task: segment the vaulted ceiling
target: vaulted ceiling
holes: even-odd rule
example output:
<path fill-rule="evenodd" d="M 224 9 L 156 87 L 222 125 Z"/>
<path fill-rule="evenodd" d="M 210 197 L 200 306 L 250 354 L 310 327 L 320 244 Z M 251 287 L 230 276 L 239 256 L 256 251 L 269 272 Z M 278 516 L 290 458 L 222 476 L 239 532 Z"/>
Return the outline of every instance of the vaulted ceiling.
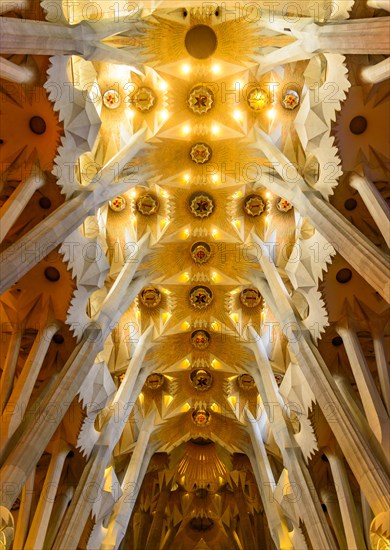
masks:
<path fill-rule="evenodd" d="M 385 18 L 386 11 L 355 0 L 282 2 L 271 12 L 268 3 L 228 4 L 149 2 L 134 4 L 45 1 L 4 10 L 2 21 L 19 33 L 18 20 L 44 21 L 42 44 L 23 53 L 23 44 L 2 59 L 34 75 L 21 83 L 1 78 L 1 192 L 3 283 L 0 304 L 2 327 L 1 457 L 3 486 L 1 535 L 5 548 L 29 548 L 240 549 L 369 547 L 369 536 L 376 548 L 385 548 L 389 526 L 382 512 L 387 486 L 375 497 L 376 479 L 362 479 L 367 463 L 384 467 L 388 433 L 389 389 L 386 363 L 388 292 L 385 287 L 388 235 L 389 117 L 389 80 L 367 83 L 361 69 L 383 62 L 387 50 L 351 53 L 318 47 L 307 49 L 314 25 L 321 29 L 351 20 Z M 77 29 L 86 54 L 61 52 L 65 39 L 58 27 Z M 52 57 L 43 44 L 49 35 L 59 44 Z M 39 23 L 24 21 L 27 35 Z M 41 497 L 53 485 L 52 499 Z"/>

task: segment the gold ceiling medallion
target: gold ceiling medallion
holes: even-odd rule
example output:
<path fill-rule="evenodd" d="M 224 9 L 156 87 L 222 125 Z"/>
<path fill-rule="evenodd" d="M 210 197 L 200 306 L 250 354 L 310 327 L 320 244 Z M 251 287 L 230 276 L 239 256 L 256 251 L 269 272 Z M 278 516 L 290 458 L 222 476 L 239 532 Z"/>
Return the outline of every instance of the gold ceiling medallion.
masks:
<path fill-rule="evenodd" d="M 206 426 L 210 421 L 210 413 L 207 411 L 203 409 L 197 409 L 193 411 L 192 415 L 192 419 L 195 424 L 200 427 Z"/>
<path fill-rule="evenodd" d="M 247 95 L 247 102 L 250 108 L 254 111 L 260 111 L 269 104 L 269 96 L 267 92 L 261 88 L 255 88 Z"/>
<path fill-rule="evenodd" d="M 214 204 L 212 198 L 207 194 L 197 194 L 190 199 L 190 209 L 193 214 L 197 217 L 204 218 L 202 217 L 207 217 L 213 212 Z"/>
<path fill-rule="evenodd" d="M 294 90 L 287 90 L 283 95 L 282 103 L 283 107 L 289 110 L 293 110 L 299 105 L 300 99 L 299 94 Z"/>
<path fill-rule="evenodd" d="M 145 384 L 149 389 L 154 390 L 158 389 L 163 386 L 164 382 L 164 377 L 162 374 L 158 373 L 153 373 L 147 377 Z"/>
<path fill-rule="evenodd" d="M 139 198 L 136 204 L 138 210 L 141 214 L 149 216 L 157 212 L 159 205 L 157 198 L 149 194 L 145 194 Z"/>
<path fill-rule="evenodd" d="M 210 340 L 210 336 L 208 332 L 201 330 L 197 330 L 192 333 L 191 338 L 191 342 L 194 347 L 201 350 L 205 349 L 209 346 Z"/>
<path fill-rule="evenodd" d="M 197 286 L 192 289 L 190 293 L 190 301 L 192 306 L 197 309 L 203 309 L 209 306 L 213 298 L 211 290 L 209 288 L 201 286 Z"/>
<path fill-rule="evenodd" d="M 292 210 L 293 206 L 290 202 L 285 199 L 282 198 L 281 197 L 277 203 L 277 209 L 281 212 L 288 212 Z"/>
<path fill-rule="evenodd" d="M 210 159 L 212 154 L 212 150 L 207 144 L 203 143 L 196 143 L 191 147 L 190 154 L 192 161 L 198 164 L 202 164 L 207 163 Z"/>
<path fill-rule="evenodd" d="M 145 87 L 140 87 L 131 97 L 130 101 L 136 108 L 138 110 L 142 112 L 148 112 L 154 105 L 156 101 L 156 97 L 152 89 Z"/>
<path fill-rule="evenodd" d="M 256 386 L 253 377 L 248 374 L 243 374 L 239 376 L 238 375 L 237 382 L 238 386 L 243 390 L 248 391 L 254 389 Z"/>
<path fill-rule="evenodd" d="M 126 207 L 126 200 L 124 196 L 120 195 L 118 195 L 108 203 L 111 210 L 115 212 L 119 212 L 123 211 Z"/>
<path fill-rule="evenodd" d="M 265 209 L 265 203 L 260 195 L 253 194 L 246 197 L 244 201 L 244 205 L 243 207 L 245 212 L 249 215 L 253 217 L 260 216 Z"/>
<path fill-rule="evenodd" d="M 192 89 L 189 94 L 188 103 L 191 110 L 196 114 L 203 114 L 209 111 L 212 107 L 214 100 L 214 95 L 211 90 L 206 87 L 202 86 L 197 86 Z"/>
<path fill-rule="evenodd" d="M 279 387 L 282 382 L 284 377 L 282 374 L 278 373 L 274 373 L 275 381 Z"/>
<path fill-rule="evenodd" d="M 210 247 L 207 243 L 203 242 L 197 242 L 192 245 L 191 250 L 191 256 L 194 262 L 201 264 L 205 263 L 210 259 L 211 253 Z"/>
<path fill-rule="evenodd" d="M 204 369 L 197 369 L 190 373 L 190 377 L 192 384 L 194 388 L 200 391 L 204 391 L 209 390 L 212 384 L 212 374 L 208 371 Z"/>
<path fill-rule="evenodd" d="M 240 294 L 240 300 L 243 305 L 249 308 L 254 308 L 261 304 L 262 300 L 262 297 L 260 293 L 257 289 L 253 288 L 245 288 Z"/>
<path fill-rule="evenodd" d="M 153 308 L 157 306 L 161 301 L 161 295 L 160 291 L 156 288 L 151 286 L 147 286 L 139 293 L 140 300 L 143 305 L 148 308 Z"/>
<path fill-rule="evenodd" d="M 119 93 L 115 90 L 111 89 L 106 91 L 103 95 L 103 102 L 104 106 L 110 109 L 115 109 L 120 106 L 121 100 Z"/>

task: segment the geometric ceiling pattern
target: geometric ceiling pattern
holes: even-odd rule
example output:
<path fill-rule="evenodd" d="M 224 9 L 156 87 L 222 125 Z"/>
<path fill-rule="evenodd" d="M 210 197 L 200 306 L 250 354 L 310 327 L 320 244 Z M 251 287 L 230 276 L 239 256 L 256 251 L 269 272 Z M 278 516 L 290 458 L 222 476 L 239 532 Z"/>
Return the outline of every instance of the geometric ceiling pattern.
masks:
<path fill-rule="evenodd" d="M 354 1 L 253 3 L 145 2 L 141 4 L 44 0 L 40 3 L 1 6 L 3 38 L 0 48 L 1 138 L 1 350 L 0 545 L 6 549 L 215 549 L 226 550 L 337 548 L 388 549 L 390 532 L 388 462 L 390 394 L 387 359 L 389 298 L 388 127 L 390 104 L 387 0 Z"/>

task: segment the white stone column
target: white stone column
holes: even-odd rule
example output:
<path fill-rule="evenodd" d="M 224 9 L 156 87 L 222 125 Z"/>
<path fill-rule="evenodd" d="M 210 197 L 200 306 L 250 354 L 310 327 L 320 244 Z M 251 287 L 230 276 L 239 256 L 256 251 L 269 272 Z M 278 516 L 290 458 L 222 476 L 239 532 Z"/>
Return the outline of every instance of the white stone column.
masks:
<path fill-rule="evenodd" d="M 340 550 L 352 550 L 347 544 L 344 532 L 342 518 L 341 519 L 340 509 L 337 500 L 336 492 L 329 487 L 324 487 L 320 489 L 320 496 L 323 502 L 326 506 L 328 514 L 339 545 Z"/>
<path fill-rule="evenodd" d="M 390 36 L 388 31 L 390 22 L 390 17 L 382 17 L 362 19 L 350 19 L 345 21 L 329 22 L 322 24 L 309 24 L 302 33 L 308 51 L 313 51 L 325 53 L 330 52 L 345 54 L 390 54 Z"/>
<path fill-rule="evenodd" d="M 315 488 L 309 472 L 303 458 L 301 450 L 293 435 L 285 417 L 284 402 L 278 390 L 273 372 L 262 340 L 253 327 L 249 327 L 250 341 L 254 342 L 251 346 L 255 355 L 258 369 L 250 371 L 254 378 L 263 403 L 272 403 L 272 423 L 270 420 L 270 428 L 282 455 L 284 465 L 288 472 L 288 477 L 300 490 L 300 504 L 305 510 L 305 525 L 313 548 L 325 548 L 329 549 L 336 548 L 335 541 L 326 520 Z"/>
<path fill-rule="evenodd" d="M 22 491 L 19 511 L 13 544 L 13 548 L 18 549 L 23 549 L 30 523 L 31 509 L 34 492 L 35 471 L 34 469 L 28 478 L 24 486 Z"/>
<path fill-rule="evenodd" d="M 256 129 L 259 144 L 258 148 L 273 165 L 280 178 L 270 176 L 264 183 L 270 191 L 287 199 L 304 216 L 308 218 L 310 222 L 319 232 L 346 260 L 385 300 L 389 302 L 390 292 L 390 270 L 387 256 L 380 251 L 340 213 L 330 204 L 321 197 L 319 193 L 310 188 L 297 172 L 294 166 L 262 130 Z M 284 179 L 289 167 L 292 173 L 297 175 L 293 182 Z"/>
<path fill-rule="evenodd" d="M 91 183 L 88 191 L 83 191 L 60 206 L 30 231 L 9 247 L 0 256 L 0 261 L 2 265 L 2 276 L 0 284 L 0 295 L 30 270 L 60 244 L 75 230 L 83 223 L 84 219 L 102 205 L 113 197 L 135 186 L 142 184 L 143 180 L 142 174 L 139 178 L 134 177 L 134 181 L 113 183 L 116 173 L 120 175 L 124 167 L 144 146 L 145 130 L 143 129 L 136 133 L 116 156 L 106 165 L 102 169 Z"/>
<path fill-rule="evenodd" d="M 52 455 L 49 466 L 42 489 L 41 495 L 34 516 L 29 532 L 28 537 L 23 550 L 42 550 L 47 531 L 51 518 L 51 514 L 55 499 L 56 494 L 66 457 L 70 450 L 70 445 L 61 438 L 54 442 Z"/>
<path fill-rule="evenodd" d="M 382 9 L 387 11 L 390 12 L 390 0 L 367 0 L 367 6 L 371 8 L 378 9 Z"/>
<path fill-rule="evenodd" d="M 382 82 L 390 78 L 390 56 L 382 61 L 374 65 L 363 67 L 360 72 L 360 77 L 363 82 L 374 84 Z"/>
<path fill-rule="evenodd" d="M 16 330 L 11 335 L 8 347 L 7 354 L 3 367 L 3 370 L 0 382 L 0 415 L 3 411 L 5 406 L 8 401 L 13 388 L 15 372 L 20 349 L 22 333 L 20 328 L 16 326 Z"/>
<path fill-rule="evenodd" d="M 255 457 L 254 472 L 258 471 L 257 483 L 272 539 L 276 547 L 282 550 L 293 550 L 293 546 L 290 539 L 286 519 L 276 505 L 275 499 L 273 495 L 274 488 L 276 485 L 274 477 L 262 437 L 259 423 L 251 414 L 247 408 L 246 410 L 249 433 L 251 438 L 253 450 Z"/>
<path fill-rule="evenodd" d="M 373 379 L 357 335 L 351 326 L 346 322 L 344 326 L 340 326 L 336 327 L 337 333 L 341 336 L 348 358 L 359 392 L 363 406 L 369 425 L 386 453 L 389 448 L 389 418 Z"/>
<path fill-rule="evenodd" d="M 60 494 L 57 494 L 49 524 L 43 548 L 46 550 L 50 550 L 51 549 L 63 518 L 74 493 L 74 488 L 70 486 L 66 488 L 66 490 Z"/>
<path fill-rule="evenodd" d="M 371 181 L 356 174 L 353 174 L 349 183 L 352 188 L 358 191 L 358 192 L 385 240 L 388 247 L 390 247 L 390 212 L 386 202 L 376 187 Z M 390 58 L 388 58 L 388 67 L 390 72 Z"/>
<path fill-rule="evenodd" d="M 253 239 L 262 251 L 259 260 L 268 284 L 262 279 L 253 275 L 252 279 L 259 288 L 289 341 L 289 345 L 319 404 L 326 417 L 331 413 L 332 420 L 329 424 L 355 476 L 358 480 L 374 512 L 378 514 L 388 509 L 388 493 L 389 479 L 387 473 L 387 461 L 382 449 L 373 434 L 369 439 L 361 429 L 347 405 L 344 401 L 330 372 L 321 356 L 312 341 L 310 333 L 295 315 L 292 301 L 280 276 L 269 257 L 268 251 L 261 240 L 253 233 Z"/>
<path fill-rule="evenodd" d="M 105 468 L 109 465 L 113 449 L 118 442 L 136 400 L 131 401 L 132 392 L 137 380 L 138 374 L 143 366 L 145 357 L 150 345 L 153 334 L 153 327 L 149 327 L 140 338 L 121 385 L 115 397 L 107 411 L 107 418 L 101 432 L 98 440 L 84 470 L 75 492 L 72 502 L 66 514 L 54 544 L 53 550 L 61 550 L 65 548 L 69 550 L 77 548 L 78 543 L 86 522 L 92 510 L 93 500 L 87 496 L 88 486 L 101 487 L 103 481 Z"/>
<path fill-rule="evenodd" d="M 378 330 L 377 327 L 373 326 L 372 331 L 373 342 L 379 380 L 384 404 L 387 410 L 387 413 L 390 414 L 390 374 L 388 366 L 387 352 L 382 331 Z"/>
<path fill-rule="evenodd" d="M 30 84 L 34 82 L 36 78 L 36 74 L 33 68 L 25 65 L 18 65 L 4 58 L 0 57 L 0 77 L 6 80 L 19 84 Z"/>
<path fill-rule="evenodd" d="M 101 550 L 116 550 L 121 542 L 126 533 L 133 509 L 135 505 L 138 493 L 142 484 L 143 478 L 140 478 L 141 467 L 145 460 L 145 456 L 154 427 L 155 415 L 155 409 L 144 419 L 129 465 L 126 471 L 125 476 L 121 485 L 122 489 L 122 495 L 116 504 L 110 519 L 104 539 L 101 546 Z"/>
<path fill-rule="evenodd" d="M 23 367 L 22 371 L 15 384 L 13 390 L 6 406 L 0 418 L 1 440 L 0 445 L 0 454 L 3 452 L 10 439 L 22 421 L 28 406 L 29 401 L 35 384 L 40 371 L 48 349 L 51 343 L 53 335 L 59 330 L 60 326 L 59 322 L 52 322 L 37 334 L 29 354 Z"/>
<path fill-rule="evenodd" d="M 31 0 L 0 0 L 0 14 L 6 13 L 10 11 L 20 11 L 24 10 L 29 7 L 30 1 Z"/>
<path fill-rule="evenodd" d="M 25 208 L 30 199 L 36 191 L 44 185 L 46 181 L 45 175 L 38 168 L 33 168 L 31 175 L 24 181 L 20 183 L 5 203 L 0 209 L 0 243 L 2 242 L 13 225 Z M 1 71 L 1 58 L 0 59 L 0 73 Z"/>
<path fill-rule="evenodd" d="M 337 444 L 335 444 L 324 452 L 328 459 L 336 491 L 340 508 L 348 550 L 365 550 L 366 547 L 358 515 L 352 493 L 347 473 L 342 454 Z"/>

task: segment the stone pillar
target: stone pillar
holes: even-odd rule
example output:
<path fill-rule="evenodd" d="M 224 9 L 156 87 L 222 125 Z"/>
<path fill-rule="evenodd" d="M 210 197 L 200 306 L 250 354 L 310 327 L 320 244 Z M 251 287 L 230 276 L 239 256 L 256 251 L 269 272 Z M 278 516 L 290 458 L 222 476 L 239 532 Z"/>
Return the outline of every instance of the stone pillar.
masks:
<path fill-rule="evenodd" d="M 390 247 L 390 221 L 389 208 L 385 200 L 372 182 L 369 180 L 356 174 L 353 174 L 349 183 L 353 189 L 357 190 L 377 226 L 385 240 L 388 247 Z M 388 68 L 390 72 L 390 57 L 386 60 Z"/>
<path fill-rule="evenodd" d="M 7 445 L 9 440 L 19 426 L 23 419 L 35 384 L 48 349 L 51 343 L 53 335 L 59 330 L 60 326 L 58 322 L 53 322 L 37 334 L 32 347 L 24 365 L 21 373 L 16 382 L 8 402 L 0 419 L 1 440 L 0 447 L 0 453 L 2 453 Z"/>
<path fill-rule="evenodd" d="M 365 413 L 369 424 L 376 437 L 381 444 L 386 453 L 389 448 L 389 418 L 375 384 L 356 333 L 346 320 L 345 325 L 336 327 L 338 334 L 342 337 L 344 345 L 348 358 L 359 392 Z"/>
<path fill-rule="evenodd" d="M 20 348 L 22 334 L 18 327 L 15 327 L 15 331 L 11 335 L 8 347 L 7 354 L 3 367 L 3 370 L 0 382 L 0 415 L 3 411 L 5 406 L 8 401 L 13 388 L 15 372 Z"/>
<path fill-rule="evenodd" d="M 102 169 L 91 183 L 89 191 L 83 191 L 62 204 L 54 211 L 25 235 L 5 250 L 0 256 L 0 261 L 2 265 L 2 276 L 0 284 L 0 295 L 4 292 L 13 284 L 21 278 L 63 241 L 84 222 L 86 215 L 90 214 L 113 197 L 124 192 L 137 185 L 142 184 L 142 176 L 135 178 L 133 183 L 126 182 L 112 183 L 116 173 L 120 175 L 125 165 L 144 147 L 145 129 L 136 132 L 119 153 L 106 165 Z"/>
<path fill-rule="evenodd" d="M 372 322 L 372 333 L 374 349 L 375 354 L 379 380 L 383 398 L 383 401 L 389 415 L 390 413 L 390 375 L 388 367 L 387 352 L 382 331 Z"/>
<path fill-rule="evenodd" d="M 63 518 L 74 493 L 74 488 L 69 485 L 61 494 L 57 494 L 53 509 L 50 520 L 43 548 L 48 550 L 51 549 L 61 524 Z"/>
<path fill-rule="evenodd" d="M 340 550 L 352 550 L 347 544 L 344 532 L 342 520 L 336 494 L 334 490 L 328 487 L 323 487 L 320 491 L 320 496 L 327 509 L 333 529 L 337 539 L 339 546 Z"/>
<path fill-rule="evenodd" d="M 115 506 L 108 525 L 107 531 L 101 546 L 101 550 L 116 550 L 125 535 L 131 516 L 143 479 L 140 474 L 143 463 L 147 466 L 153 453 L 153 446 L 150 445 L 150 437 L 154 428 L 155 410 L 153 410 L 144 421 L 140 432 L 129 464 L 121 486 L 123 493 Z M 149 454 L 147 452 L 149 446 Z"/>
<path fill-rule="evenodd" d="M 19 84 L 32 84 L 36 78 L 36 74 L 33 68 L 25 65 L 18 65 L 4 58 L 0 58 L 0 78 Z"/>
<path fill-rule="evenodd" d="M 31 0 L 0 0 L 0 14 L 6 13 L 10 11 L 20 11 L 24 10 L 29 7 L 30 1 Z"/>
<path fill-rule="evenodd" d="M 13 225 L 25 208 L 30 199 L 36 191 L 45 184 L 46 180 L 45 175 L 38 169 L 34 168 L 31 175 L 24 181 L 19 184 L 12 194 L 1 208 L 0 211 L 0 243 L 2 242 Z M 1 74 L 2 66 L 1 61 L 7 61 L 1 58 L 0 59 L 0 76 Z"/>
<path fill-rule="evenodd" d="M 153 519 L 152 523 L 146 543 L 146 548 L 159 548 L 162 534 L 165 517 L 165 513 L 166 507 L 168 503 L 170 494 L 171 483 L 166 484 L 165 477 L 163 481 L 163 486 L 161 487 L 156 508 L 153 514 Z"/>
<path fill-rule="evenodd" d="M 274 477 L 262 437 L 258 421 L 253 418 L 248 409 L 246 409 L 250 436 L 255 457 L 254 472 L 258 471 L 258 476 L 256 476 L 257 483 L 272 539 L 277 547 L 284 550 L 293 550 L 293 546 L 290 539 L 287 523 L 277 506 L 273 495 L 273 491 L 276 484 Z"/>
<path fill-rule="evenodd" d="M 345 54 L 358 54 L 362 55 L 371 54 L 390 54 L 390 35 L 388 31 L 390 23 L 390 17 L 382 17 L 363 19 L 352 19 L 345 21 L 327 23 L 320 25 L 312 24 L 307 27 L 308 34 L 307 38 L 311 52 L 314 43 L 315 52 L 331 52 Z M 315 38 L 313 41 L 313 34 Z"/>
<path fill-rule="evenodd" d="M 148 533 L 150 529 L 152 519 L 149 511 L 143 511 L 143 510 L 139 512 L 140 519 L 139 517 L 139 523 L 137 540 L 135 546 L 135 550 L 144 550 L 145 546 L 145 542 L 147 539 Z M 128 528 L 125 538 L 122 540 L 125 541 L 128 535 L 129 530 Z"/>
<path fill-rule="evenodd" d="M 18 549 L 23 549 L 30 523 L 31 508 L 34 492 L 35 471 L 34 469 L 27 480 L 22 492 L 19 512 L 18 517 L 13 544 L 13 548 Z"/>
<path fill-rule="evenodd" d="M 352 493 L 343 457 L 338 445 L 333 443 L 332 447 L 328 448 L 325 452 L 328 459 L 336 491 L 346 538 L 348 550 L 365 550 L 366 547 L 358 515 Z"/>
<path fill-rule="evenodd" d="M 390 0 L 367 0 L 367 6 L 371 8 L 378 9 L 382 9 L 387 11 L 390 12 Z"/>
<path fill-rule="evenodd" d="M 6 507 L 11 507 L 23 486 L 39 460 L 80 387 L 91 367 L 99 350 L 99 340 L 100 331 L 94 327 L 86 330 L 82 341 L 78 344 L 70 357 L 62 369 L 56 383 L 50 390 L 40 404 L 39 414 L 34 410 L 30 416 L 28 412 L 23 432 L 13 450 L 2 466 L 0 472 L 0 502 L 5 503 Z M 55 422 L 51 417 L 54 409 Z"/>
<path fill-rule="evenodd" d="M 374 65 L 370 66 L 363 67 L 360 72 L 360 77 L 362 81 L 367 83 L 376 84 L 384 81 L 390 78 L 390 59 L 389 57 Z"/>
<path fill-rule="evenodd" d="M 263 278 L 253 276 L 252 279 L 261 291 L 266 301 L 289 340 L 289 345 L 326 418 L 331 410 L 331 420 L 329 424 L 344 455 L 375 513 L 375 515 L 388 510 L 388 493 L 389 479 L 387 473 L 387 461 L 382 449 L 374 436 L 368 438 L 356 421 L 351 411 L 344 401 L 330 372 L 318 351 L 317 347 L 313 344 L 310 333 L 296 316 L 291 299 L 281 278 L 269 257 L 268 252 L 260 238 L 253 234 L 253 238 L 262 252 L 259 259 L 268 283 L 265 283 Z M 292 335 L 291 327 L 295 327 Z"/>
<path fill-rule="evenodd" d="M 249 517 L 249 513 L 245 496 L 242 487 L 241 480 L 239 479 L 237 488 L 236 489 L 236 500 L 239 511 L 241 540 L 243 541 L 244 548 L 256 548 L 252 525 Z"/>
<path fill-rule="evenodd" d="M 46 476 L 37 508 L 35 512 L 34 516 L 24 548 L 24 550 L 42 550 L 50 520 L 55 498 L 66 457 L 71 447 L 63 439 L 58 439 L 53 446 L 53 450 L 48 470 Z"/>
<path fill-rule="evenodd" d="M 270 363 L 262 340 L 253 327 L 249 327 L 250 339 L 257 363 L 257 373 L 252 372 L 263 403 L 272 403 L 272 410 L 273 416 L 269 426 L 282 455 L 284 465 L 288 472 L 288 477 L 296 487 L 300 487 L 301 495 L 301 504 L 305 510 L 305 523 L 311 543 L 314 548 L 325 548 L 329 549 L 336 548 L 334 539 L 326 520 L 310 474 L 304 461 L 301 450 L 295 439 L 284 415 L 284 403 L 279 393 Z"/>
<path fill-rule="evenodd" d="M 149 347 L 153 332 L 152 325 L 141 337 L 131 360 L 125 377 L 108 411 L 108 417 L 102 429 L 98 440 L 84 470 L 75 492 L 73 499 L 62 524 L 52 550 L 60 550 L 65 547 L 69 550 L 76 548 L 85 525 L 91 512 L 94 502 L 93 498 L 89 497 L 88 492 L 90 487 L 101 487 L 104 479 L 104 472 L 110 463 L 112 451 L 119 440 L 125 425 L 133 409 L 128 404 L 136 402 L 131 400 L 131 393 L 136 379 L 144 361 L 146 353 Z M 106 298 L 110 304 L 114 301 L 115 295 Z M 127 499 L 128 499 L 129 484 L 125 484 Z M 126 507 L 131 505 L 125 500 Z M 126 376 L 130 371 L 132 375 Z M 138 293 L 141 288 L 136 288 Z M 131 299 L 134 300 L 135 294 Z M 118 545 L 122 539 L 120 538 Z"/>
<path fill-rule="evenodd" d="M 319 232 L 374 289 L 388 302 L 390 294 L 390 271 L 387 256 L 377 249 L 373 244 L 330 204 L 321 197 L 319 193 L 310 188 L 303 179 L 297 173 L 297 181 L 293 183 L 284 179 L 288 167 L 291 167 L 292 173 L 296 173 L 296 169 L 281 151 L 275 145 L 264 132 L 258 129 L 256 131 L 259 143 L 258 147 L 267 158 L 273 164 L 281 179 L 274 177 L 269 177 L 266 183 L 267 188 L 274 193 L 285 198 L 297 208 L 301 215 L 307 217 L 311 223 Z M 353 248 L 351 242 L 355 243 Z"/>

